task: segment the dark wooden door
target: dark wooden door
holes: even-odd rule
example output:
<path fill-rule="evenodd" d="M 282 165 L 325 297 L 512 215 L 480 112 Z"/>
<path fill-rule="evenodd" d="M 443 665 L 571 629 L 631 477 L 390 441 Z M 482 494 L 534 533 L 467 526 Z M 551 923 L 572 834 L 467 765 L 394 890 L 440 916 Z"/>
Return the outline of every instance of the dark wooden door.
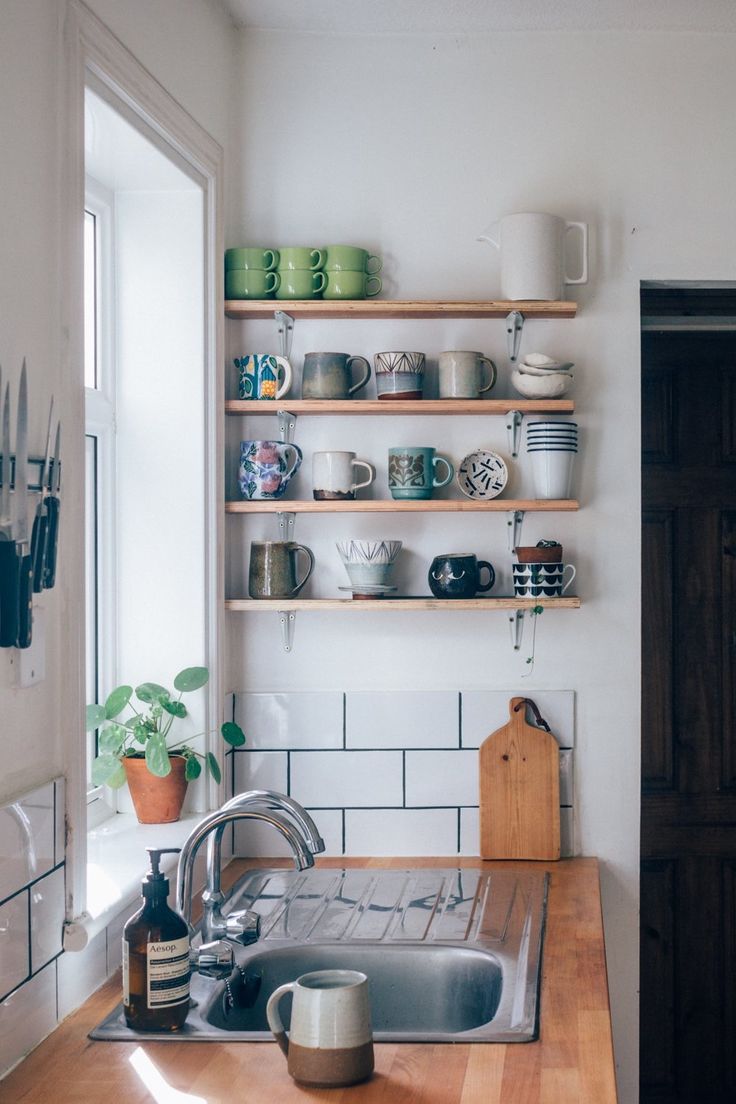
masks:
<path fill-rule="evenodd" d="M 732 1104 L 736 1096 L 736 333 L 643 333 L 642 340 L 643 481 L 642 620 L 643 668 L 642 713 L 641 941 L 641 1102 L 664 1104 Z"/>

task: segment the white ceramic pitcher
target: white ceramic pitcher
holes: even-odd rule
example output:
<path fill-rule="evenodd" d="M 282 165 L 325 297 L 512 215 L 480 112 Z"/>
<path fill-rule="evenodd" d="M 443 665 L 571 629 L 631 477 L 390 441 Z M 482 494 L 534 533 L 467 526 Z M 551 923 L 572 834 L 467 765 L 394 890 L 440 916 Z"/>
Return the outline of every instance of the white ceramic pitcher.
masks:
<path fill-rule="evenodd" d="M 567 221 L 557 216 L 544 213 L 516 213 L 504 217 L 489 226 L 479 237 L 478 241 L 486 241 L 501 251 L 501 298 L 509 300 L 558 300 L 562 298 L 564 284 L 585 284 L 588 279 L 588 228 L 586 223 Z M 582 234 L 582 271 L 579 277 L 571 277 L 565 270 L 564 243 L 567 232 L 575 227 Z"/>

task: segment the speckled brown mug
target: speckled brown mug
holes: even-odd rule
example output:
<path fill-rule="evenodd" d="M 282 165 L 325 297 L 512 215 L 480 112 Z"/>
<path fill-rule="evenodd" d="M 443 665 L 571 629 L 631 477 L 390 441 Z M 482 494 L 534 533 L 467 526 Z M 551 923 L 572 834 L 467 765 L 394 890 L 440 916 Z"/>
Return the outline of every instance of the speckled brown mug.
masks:
<path fill-rule="evenodd" d="M 296 597 L 309 578 L 314 568 L 314 556 L 311 550 L 305 546 L 294 542 L 251 542 L 248 584 L 249 595 L 252 599 L 291 598 Z M 308 563 L 307 571 L 300 580 L 298 576 L 298 560 L 300 552 L 306 556 Z"/>
<path fill-rule="evenodd" d="M 343 970 L 323 970 L 305 974 L 292 982 L 279 986 L 269 997 L 266 1011 L 268 1022 L 277 1042 L 287 1058 L 288 1071 L 297 1083 L 316 1088 L 331 1088 L 351 1085 L 367 1079 L 374 1069 L 374 1059 L 367 976 L 357 971 Z M 279 1014 L 278 1005 L 285 993 L 293 994 L 290 1029 L 288 1034 Z"/>

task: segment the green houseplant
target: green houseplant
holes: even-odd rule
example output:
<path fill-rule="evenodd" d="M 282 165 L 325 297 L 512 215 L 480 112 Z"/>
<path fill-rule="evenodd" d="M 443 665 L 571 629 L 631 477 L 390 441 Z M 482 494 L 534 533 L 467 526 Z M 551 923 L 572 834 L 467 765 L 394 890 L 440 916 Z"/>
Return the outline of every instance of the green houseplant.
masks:
<path fill-rule="evenodd" d="M 188 782 L 198 778 L 204 765 L 216 782 L 221 781 L 221 768 L 213 752 L 203 755 L 189 745 L 172 737 L 171 730 L 176 720 L 189 715 L 181 696 L 203 688 L 210 678 L 206 667 L 188 667 L 176 674 L 173 685 L 178 697 L 155 682 L 145 682 L 136 687 L 121 685 L 112 690 L 103 704 L 88 704 L 86 711 L 86 731 L 98 730 L 98 754 L 93 762 L 91 775 L 93 783 L 118 788 L 128 782 L 138 819 L 145 823 L 159 823 L 178 819 Z M 232 747 L 242 746 L 246 740 L 241 728 L 233 722 L 225 722 L 221 728 L 222 738 Z M 139 807 L 157 796 L 163 803 L 151 811 Z M 127 709 L 129 716 L 121 717 Z"/>

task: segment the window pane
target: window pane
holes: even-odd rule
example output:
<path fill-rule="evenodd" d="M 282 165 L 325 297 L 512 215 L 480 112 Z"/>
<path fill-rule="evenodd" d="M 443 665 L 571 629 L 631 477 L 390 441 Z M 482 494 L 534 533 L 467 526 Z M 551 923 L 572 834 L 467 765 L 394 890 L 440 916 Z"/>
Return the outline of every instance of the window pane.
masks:
<path fill-rule="evenodd" d="M 84 232 L 84 324 L 85 386 L 89 388 L 97 388 L 97 363 L 98 359 L 97 340 L 97 296 L 96 292 L 97 280 L 97 268 L 96 217 L 89 211 L 85 211 Z"/>
<path fill-rule="evenodd" d="M 97 438 L 87 435 L 85 439 L 85 547 L 86 581 L 86 699 L 88 703 L 96 702 L 98 698 L 98 620 L 97 543 Z M 87 777 L 89 782 L 91 774 L 91 763 L 96 753 L 96 735 L 89 732 L 87 746 Z"/>

